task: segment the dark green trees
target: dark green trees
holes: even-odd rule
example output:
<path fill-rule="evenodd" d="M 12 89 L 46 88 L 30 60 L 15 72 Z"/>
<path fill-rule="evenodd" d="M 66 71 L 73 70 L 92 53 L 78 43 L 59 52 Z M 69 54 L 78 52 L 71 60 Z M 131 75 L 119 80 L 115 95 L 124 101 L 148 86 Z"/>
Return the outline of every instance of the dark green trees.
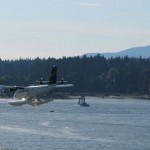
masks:
<path fill-rule="evenodd" d="M 32 59 L 7 60 L 0 60 L 0 84 L 15 85 L 28 85 L 33 83 L 38 80 L 42 77 L 43 79 L 48 80 L 50 74 L 50 70 L 53 65 L 57 65 L 58 69 L 58 80 L 61 80 L 62 77 L 75 85 L 72 89 L 73 92 L 87 92 L 110 93 L 121 93 L 126 94 L 130 93 L 131 94 L 135 93 L 144 94 L 150 94 L 150 59 L 134 58 L 130 58 L 126 57 L 120 58 L 121 57 L 107 59 L 102 56 L 98 55 L 95 57 L 91 57 L 89 58 L 85 56 L 81 57 L 71 57 L 67 58 L 65 57 L 58 59 L 53 58 L 43 59 L 38 58 L 31 60 Z"/>

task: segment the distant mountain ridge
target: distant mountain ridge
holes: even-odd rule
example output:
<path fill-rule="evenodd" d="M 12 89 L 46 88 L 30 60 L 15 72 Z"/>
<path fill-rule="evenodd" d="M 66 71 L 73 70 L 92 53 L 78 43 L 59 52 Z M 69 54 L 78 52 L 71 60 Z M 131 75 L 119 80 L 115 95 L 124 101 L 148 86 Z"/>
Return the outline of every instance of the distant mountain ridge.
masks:
<path fill-rule="evenodd" d="M 146 46 L 140 47 L 135 47 L 124 50 L 118 52 L 112 53 L 111 52 L 105 53 L 90 53 L 84 54 L 88 57 L 93 57 L 97 55 L 98 54 L 99 54 L 105 57 L 106 58 L 117 57 L 121 56 L 119 57 L 123 57 L 125 56 L 139 58 L 139 57 L 146 58 L 150 58 L 150 45 Z"/>

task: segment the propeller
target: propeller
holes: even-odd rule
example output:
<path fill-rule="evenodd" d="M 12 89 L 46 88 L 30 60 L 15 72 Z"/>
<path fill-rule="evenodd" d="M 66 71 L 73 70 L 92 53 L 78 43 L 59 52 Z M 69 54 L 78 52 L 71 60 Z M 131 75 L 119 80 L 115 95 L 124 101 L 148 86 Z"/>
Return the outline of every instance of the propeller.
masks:
<path fill-rule="evenodd" d="M 57 83 L 63 84 L 68 82 L 69 81 L 64 81 L 64 77 L 63 79 L 62 77 L 60 81 L 57 81 Z"/>
<path fill-rule="evenodd" d="M 43 78 L 41 76 L 40 80 L 38 80 L 34 83 L 42 85 L 43 83 Z"/>
<path fill-rule="evenodd" d="M 61 79 L 61 84 L 64 84 L 64 78 Z"/>

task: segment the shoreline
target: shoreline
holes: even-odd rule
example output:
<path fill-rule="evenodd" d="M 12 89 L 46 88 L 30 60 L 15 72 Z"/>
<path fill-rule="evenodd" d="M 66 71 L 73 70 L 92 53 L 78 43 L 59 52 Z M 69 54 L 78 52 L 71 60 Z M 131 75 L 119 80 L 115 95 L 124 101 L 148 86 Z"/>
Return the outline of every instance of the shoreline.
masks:
<path fill-rule="evenodd" d="M 127 95 L 119 94 L 106 94 L 108 95 L 103 94 L 93 93 L 94 94 L 90 93 L 77 93 L 73 94 L 67 93 L 57 93 L 53 94 L 53 97 L 56 99 L 61 99 L 59 98 L 64 99 L 78 99 L 82 96 L 80 95 L 84 95 L 86 97 L 95 97 L 103 99 L 107 99 L 105 98 L 110 99 L 137 99 L 150 100 L 150 95 L 144 94 L 143 95 L 141 94 L 142 95 L 138 94 Z"/>
<path fill-rule="evenodd" d="M 85 96 L 85 98 L 92 97 L 94 97 L 102 99 L 137 99 L 150 100 L 150 95 L 145 94 L 141 95 L 143 94 L 134 94 L 128 95 L 130 94 L 126 95 L 128 94 L 107 94 L 91 93 L 72 93 L 74 94 L 70 93 L 53 93 L 52 95 L 48 95 L 43 97 L 48 98 L 52 96 L 55 99 L 78 99 L 82 96 Z M 9 95 L 0 95 L 0 98 L 5 98 L 10 99 L 14 97 L 10 95 Z"/>

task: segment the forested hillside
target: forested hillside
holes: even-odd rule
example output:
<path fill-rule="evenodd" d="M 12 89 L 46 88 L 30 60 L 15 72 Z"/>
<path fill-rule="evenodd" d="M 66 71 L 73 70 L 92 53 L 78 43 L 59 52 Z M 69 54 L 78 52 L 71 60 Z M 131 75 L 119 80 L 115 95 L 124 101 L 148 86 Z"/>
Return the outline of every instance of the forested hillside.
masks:
<path fill-rule="evenodd" d="M 60 59 L 51 58 L 43 59 L 37 58 L 33 60 L 29 59 L 9 60 L 0 60 L 0 85 L 22 85 L 24 86 L 29 85 L 40 79 L 41 77 L 46 80 L 49 79 L 50 71 L 52 66 L 55 65 L 58 67 L 58 80 L 61 80 L 62 76 L 66 80 L 75 85 L 71 90 L 73 92 L 88 92 L 109 93 L 113 93 L 132 94 L 136 93 L 141 94 L 150 94 L 150 59 L 136 58 L 130 58 L 126 57 L 122 58 L 118 57 L 116 58 L 106 59 L 98 54 L 96 57 L 92 57 L 88 58 L 85 55 L 83 58 L 77 57 L 70 57 L 68 58 L 64 57 Z"/>
<path fill-rule="evenodd" d="M 150 56 L 150 45 L 146 46 L 138 47 L 135 47 L 131 48 L 119 51 L 120 52 L 110 52 L 102 53 L 100 54 L 106 58 L 109 58 L 114 57 L 112 58 L 119 57 L 123 57 L 127 56 L 131 58 L 133 57 L 140 58 L 140 57 L 145 58 L 149 58 Z M 84 54 L 88 57 L 94 56 L 93 57 L 101 53 L 86 53 L 88 54 Z"/>

